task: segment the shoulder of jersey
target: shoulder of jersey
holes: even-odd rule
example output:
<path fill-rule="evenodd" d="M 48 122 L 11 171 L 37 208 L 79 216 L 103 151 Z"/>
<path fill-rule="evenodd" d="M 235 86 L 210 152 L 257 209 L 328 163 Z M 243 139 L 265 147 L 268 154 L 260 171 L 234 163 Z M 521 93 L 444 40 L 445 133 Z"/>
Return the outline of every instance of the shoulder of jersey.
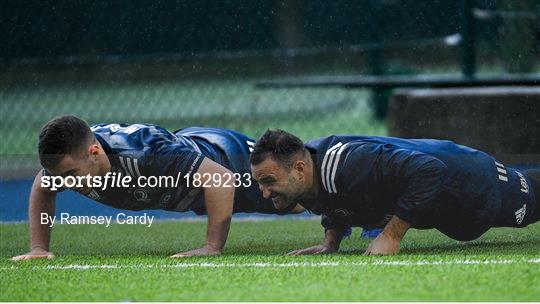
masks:
<path fill-rule="evenodd" d="M 148 143 L 140 136 L 134 134 L 141 129 L 150 129 L 148 130 L 156 135 L 158 130 L 161 131 L 161 128 L 152 125 L 140 124 L 134 124 L 130 125 L 126 124 L 99 124 L 91 127 L 92 131 L 97 134 L 108 144 L 110 149 L 115 153 L 118 160 L 118 163 L 125 173 L 136 178 L 142 176 L 141 172 L 144 165 L 144 161 L 143 157 L 148 150 L 144 148 Z"/>
<path fill-rule="evenodd" d="M 149 147 L 161 142 L 176 143 L 180 142 L 177 136 L 165 129 L 155 125 L 147 124 L 133 124 L 129 125 L 125 124 L 102 124 L 92 126 L 91 129 L 94 133 L 99 135 L 105 141 L 114 149 L 141 149 L 146 146 Z"/>
<path fill-rule="evenodd" d="M 118 155 L 118 161 L 124 172 L 135 178 L 142 176 L 140 167 L 141 167 L 139 159 L 139 157 L 128 155 Z"/>
<path fill-rule="evenodd" d="M 346 152 L 346 148 L 350 146 L 350 143 L 341 141 L 337 137 L 333 137 L 335 140 L 330 141 L 325 149 L 319 150 L 322 158 L 320 168 L 320 174 L 323 186 L 326 192 L 333 194 L 337 194 L 338 193 L 336 185 L 336 177 L 338 174 L 338 169 L 340 165 L 344 161 Z"/>

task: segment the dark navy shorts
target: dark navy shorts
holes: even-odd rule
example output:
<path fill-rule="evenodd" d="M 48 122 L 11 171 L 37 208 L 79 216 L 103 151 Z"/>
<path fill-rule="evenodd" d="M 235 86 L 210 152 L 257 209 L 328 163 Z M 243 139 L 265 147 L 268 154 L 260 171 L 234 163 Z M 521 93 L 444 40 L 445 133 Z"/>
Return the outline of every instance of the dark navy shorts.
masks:
<path fill-rule="evenodd" d="M 505 168 L 502 172 L 506 171 L 506 174 L 499 174 L 501 186 L 501 209 L 498 217 L 493 227 L 524 227 L 539 220 L 540 214 L 538 199 L 540 198 L 540 189 L 538 185 L 538 180 L 536 176 L 540 170 L 518 170 L 511 168 Z"/>
<path fill-rule="evenodd" d="M 445 215 L 446 221 L 441 221 L 435 228 L 451 238 L 462 241 L 469 241 L 478 238 L 491 228 L 498 227 L 513 227 L 520 228 L 539 221 L 540 219 L 540 204 L 538 200 L 540 197 L 540 170 L 517 170 L 497 163 L 498 181 L 500 188 L 500 208 L 489 210 L 484 210 L 486 215 L 485 219 L 472 218 L 467 216 L 471 211 L 465 207 L 457 208 L 453 207 L 445 210 Z"/>

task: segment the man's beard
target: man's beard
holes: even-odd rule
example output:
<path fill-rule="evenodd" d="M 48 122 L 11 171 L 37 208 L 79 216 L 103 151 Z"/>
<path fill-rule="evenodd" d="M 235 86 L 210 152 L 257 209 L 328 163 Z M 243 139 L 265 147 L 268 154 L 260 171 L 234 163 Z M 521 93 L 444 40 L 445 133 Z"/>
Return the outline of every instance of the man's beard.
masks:
<path fill-rule="evenodd" d="M 277 210 L 278 209 L 286 209 L 295 207 L 292 205 L 296 205 L 298 200 L 302 195 L 300 194 L 287 195 L 280 194 L 282 195 L 277 195 L 277 197 L 276 198 L 272 198 L 273 203 Z"/>
<path fill-rule="evenodd" d="M 286 209 L 290 208 L 291 209 L 296 205 L 299 198 L 303 196 L 302 188 L 302 184 L 293 177 L 289 176 L 287 180 L 291 187 L 288 189 L 294 189 L 292 194 L 288 195 L 280 194 L 275 196 L 280 198 L 278 202 L 275 198 L 271 198 L 276 209 Z"/>
<path fill-rule="evenodd" d="M 289 200 L 285 201 L 281 200 L 278 202 L 276 199 L 272 198 L 272 201 L 275 208 L 279 210 L 287 209 L 291 207 L 292 207 L 293 204 L 296 204 L 294 200 Z"/>

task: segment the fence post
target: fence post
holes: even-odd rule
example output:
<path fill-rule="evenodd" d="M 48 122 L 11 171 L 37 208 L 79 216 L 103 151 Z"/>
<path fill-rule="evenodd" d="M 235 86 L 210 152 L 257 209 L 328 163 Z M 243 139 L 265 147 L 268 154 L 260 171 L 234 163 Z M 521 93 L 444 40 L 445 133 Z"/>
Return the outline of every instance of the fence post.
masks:
<path fill-rule="evenodd" d="M 371 11 L 370 17 L 371 25 L 369 28 L 370 45 L 367 52 L 370 74 L 375 76 L 384 75 L 384 43 L 381 37 L 379 25 L 379 18 L 382 10 L 380 1 L 370 1 Z M 372 88 L 371 97 L 371 101 L 375 111 L 375 119 L 383 119 L 387 116 L 388 102 L 388 98 L 385 93 L 385 90 L 379 87 Z"/>
<path fill-rule="evenodd" d="M 476 41 L 475 36 L 474 19 L 472 11 L 474 2 L 474 0 L 461 0 L 461 33 L 462 37 L 461 60 L 461 67 L 462 73 L 464 77 L 471 78 L 475 76 L 476 69 L 475 46 Z"/>

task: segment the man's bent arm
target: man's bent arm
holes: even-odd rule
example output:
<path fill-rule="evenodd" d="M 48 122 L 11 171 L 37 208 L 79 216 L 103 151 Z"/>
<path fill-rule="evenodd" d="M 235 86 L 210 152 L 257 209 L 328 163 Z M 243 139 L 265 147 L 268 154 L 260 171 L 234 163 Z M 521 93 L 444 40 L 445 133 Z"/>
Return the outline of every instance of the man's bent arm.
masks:
<path fill-rule="evenodd" d="M 205 255 L 216 255 L 220 254 L 227 240 L 232 214 L 235 188 L 229 184 L 223 184 L 217 186 L 213 185 L 203 188 L 205 200 L 205 205 L 208 216 L 207 236 L 206 245 L 202 248 L 197 249 L 182 253 L 175 254 L 171 257 L 183 257 Z M 205 158 L 201 164 L 197 172 L 202 176 L 206 176 L 210 178 L 217 174 L 221 175 L 224 181 L 227 174 L 234 175 L 231 171 L 207 158 Z M 202 183 L 203 185 L 206 181 L 203 177 Z M 212 184 L 211 179 L 209 184 Z"/>
<path fill-rule="evenodd" d="M 29 202 L 29 215 L 30 237 L 30 252 L 13 258 L 15 260 L 22 260 L 34 258 L 41 258 L 52 257 L 52 253 L 49 252 L 49 249 L 51 230 L 50 224 L 41 224 L 41 218 L 43 213 L 50 217 L 54 216 L 55 208 L 56 192 L 51 191 L 48 189 L 41 187 L 41 180 L 42 172 L 40 171 L 36 176 L 32 187 Z"/>
<path fill-rule="evenodd" d="M 395 240 L 400 241 L 402 240 L 405 234 L 408 230 L 410 228 L 410 224 L 405 221 L 401 219 L 397 216 L 393 216 L 391 219 L 384 228 L 382 233 L 386 234 L 389 237 Z"/>
<path fill-rule="evenodd" d="M 346 229 L 345 227 L 337 227 L 339 228 L 330 229 L 326 230 L 325 234 L 324 245 L 325 246 L 335 251 L 338 251 L 344 234 Z"/>
<path fill-rule="evenodd" d="M 221 252 L 227 240 L 232 215 L 235 189 L 233 186 L 229 185 L 231 187 L 223 187 L 226 185 L 221 185 L 218 187 L 210 187 L 204 189 L 205 205 L 208 216 L 207 239 L 206 245 Z M 210 171 L 214 174 L 220 174 L 225 180 L 225 174 L 229 174 L 232 176 L 233 173 L 227 169 L 215 163 L 209 165 L 208 171 Z M 205 159 L 201 165 L 203 167 L 208 159 Z"/>
<path fill-rule="evenodd" d="M 365 255 L 382 254 L 395 254 L 399 252 L 400 244 L 405 234 L 410 227 L 410 224 L 397 216 L 394 215 L 384 228 L 383 232 L 378 235 L 370 244 L 366 250 Z"/>

